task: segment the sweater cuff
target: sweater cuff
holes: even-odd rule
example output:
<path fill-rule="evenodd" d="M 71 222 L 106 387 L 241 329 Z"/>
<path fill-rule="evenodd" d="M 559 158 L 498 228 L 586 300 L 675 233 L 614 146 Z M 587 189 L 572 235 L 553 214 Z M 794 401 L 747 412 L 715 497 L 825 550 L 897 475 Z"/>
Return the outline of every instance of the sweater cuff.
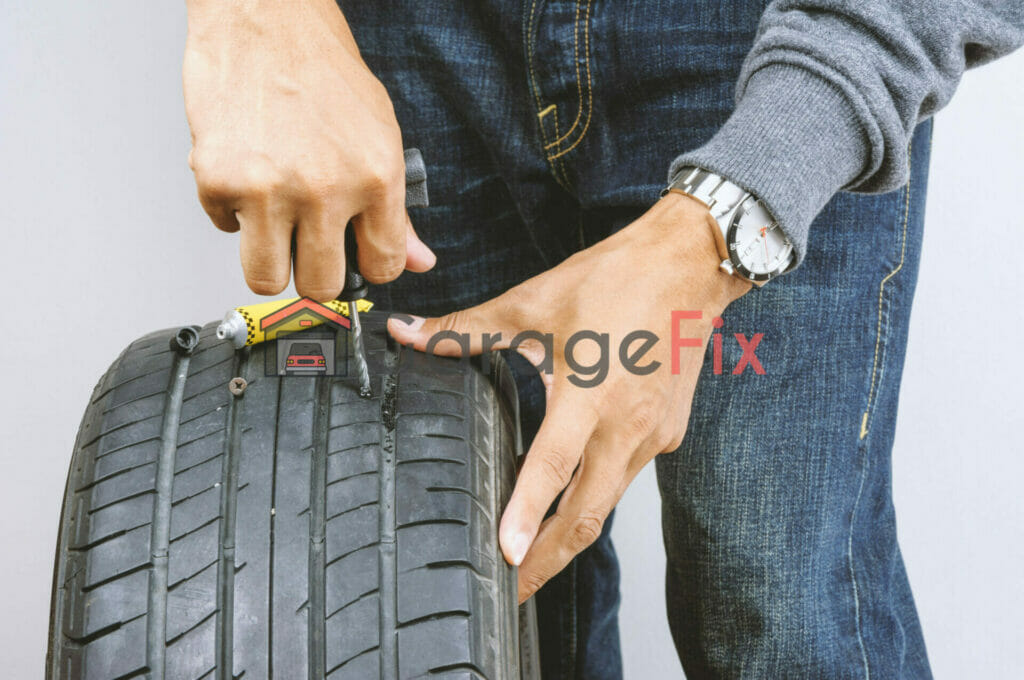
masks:
<path fill-rule="evenodd" d="M 793 243 L 796 251 L 795 267 L 805 256 L 811 222 L 836 192 L 853 181 L 868 161 L 869 142 L 850 103 L 840 90 L 823 78 L 796 66 L 773 63 L 752 73 L 738 99 L 737 107 L 721 129 L 703 146 L 677 157 L 671 164 L 669 182 L 683 165 L 697 166 L 723 176 L 761 199 Z"/>

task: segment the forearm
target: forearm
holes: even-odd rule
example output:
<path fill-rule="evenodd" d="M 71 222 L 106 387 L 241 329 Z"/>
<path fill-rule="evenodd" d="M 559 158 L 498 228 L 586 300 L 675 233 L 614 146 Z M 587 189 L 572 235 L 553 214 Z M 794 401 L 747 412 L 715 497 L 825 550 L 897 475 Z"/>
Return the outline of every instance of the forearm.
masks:
<path fill-rule="evenodd" d="M 700 165 L 725 176 L 762 198 L 795 244 L 800 259 L 805 252 L 810 222 L 838 189 L 871 192 L 889 191 L 905 183 L 907 174 L 907 144 L 916 124 L 948 103 L 964 70 L 1006 54 L 1024 42 L 1024 10 L 1019 3 L 948 2 L 896 3 L 879 0 L 775 0 L 764 13 L 754 45 L 743 66 L 737 86 L 737 109 L 720 131 L 703 146 L 680 156 L 672 163 L 671 175 L 682 165 Z"/>
<path fill-rule="evenodd" d="M 260 45 L 242 45 L 228 37 L 234 28 L 244 27 L 244 35 L 256 38 L 269 32 L 286 30 L 297 23 L 294 19 L 297 13 L 309 15 L 310 20 L 318 22 L 353 55 L 358 55 L 358 49 L 350 29 L 340 9 L 334 0 L 230 0 L 186 0 L 189 36 L 199 38 L 222 49 L 273 49 L 274 42 L 264 40 Z"/>

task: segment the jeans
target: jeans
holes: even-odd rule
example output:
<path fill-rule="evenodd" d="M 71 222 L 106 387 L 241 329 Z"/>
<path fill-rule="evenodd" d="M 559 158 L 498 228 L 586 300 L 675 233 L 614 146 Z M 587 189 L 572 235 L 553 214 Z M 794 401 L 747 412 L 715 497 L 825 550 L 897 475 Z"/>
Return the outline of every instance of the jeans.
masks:
<path fill-rule="evenodd" d="M 670 624 L 682 666 L 689 678 L 930 678 L 923 639 L 898 545 L 892 500 L 890 459 L 907 329 L 920 252 L 931 124 L 920 125 L 912 141 L 910 183 L 886 195 L 838 194 L 816 220 L 803 266 L 732 304 L 723 315 L 723 372 L 715 375 L 710 346 L 685 439 L 679 450 L 656 458 L 667 559 L 666 591 Z M 673 156 L 708 139 L 730 114 L 734 82 L 766 2 L 706 0 L 607 2 L 588 0 L 483 0 L 472 2 L 340 2 L 367 63 L 391 93 L 406 147 L 420 147 L 427 161 L 431 208 L 410 211 L 416 230 L 438 255 L 438 266 L 426 275 L 409 274 L 370 293 L 379 306 L 434 316 L 477 304 L 548 268 L 633 221 L 657 200 Z M 618 567 L 607 524 L 603 536 L 537 594 L 544 678 L 621 678 L 618 623 Z M 513 358 L 520 390 L 524 442 L 529 443 L 544 412 L 543 390 L 531 366 Z M 755 353 L 765 373 L 730 371 L 743 354 L 732 334 L 763 335 Z"/>

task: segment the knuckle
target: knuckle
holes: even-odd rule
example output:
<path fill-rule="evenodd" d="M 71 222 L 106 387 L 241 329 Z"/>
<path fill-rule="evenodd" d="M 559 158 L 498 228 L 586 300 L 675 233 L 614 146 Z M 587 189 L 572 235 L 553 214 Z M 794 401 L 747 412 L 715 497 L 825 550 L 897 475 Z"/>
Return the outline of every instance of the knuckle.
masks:
<path fill-rule="evenodd" d="M 655 443 L 658 448 L 656 453 L 666 453 L 674 451 L 681 446 L 683 438 L 683 433 L 675 428 L 665 428 L 656 435 Z"/>
<path fill-rule="evenodd" d="M 544 586 L 548 579 L 545 575 L 537 572 L 532 572 L 523 576 L 523 582 L 528 596 L 532 596 Z"/>
<path fill-rule="evenodd" d="M 570 548 L 575 552 L 579 552 L 593 544 L 600 537 L 603 527 L 603 519 L 598 515 L 594 513 L 585 513 L 575 518 L 571 523 L 568 540 Z"/>
<path fill-rule="evenodd" d="M 437 332 L 447 332 L 456 333 L 461 332 L 465 325 L 466 318 L 464 310 L 457 310 L 437 319 Z"/>
<path fill-rule="evenodd" d="M 389 282 L 397 278 L 404 271 L 405 259 L 395 255 L 383 255 L 376 258 L 368 267 L 364 267 L 362 273 L 364 277 L 371 283 L 376 284 L 381 284 Z"/>
<path fill-rule="evenodd" d="M 221 168 L 209 166 L 206 161 L 198 161 L 194 162 L 194 175 L 200 199 L 204 202 L 215 203 L 226 201 L 236 197 L 239 193 L 239 188 L 229 172 L 224 172 Z"/>
<path fill-rule="evenodd" d="M 283 174 L 267 161 L 256 161 L 245 164 L 240 173 L 244 193 L 249 195 L 268 196 L 281 193 L 285 188 L 285 183 Z"/>
<path fill-rule="evenodd" d="M 365 171 L 362 178 L 361 187 L 371 201 L 382 201 L 386 199 L 391 191 L 397 191 L 404 176 L 404 160 L 401 164 L 394 159 L 394 154 L 385 153 L 376 155 L 365 163 Z"/>
<path fill-rule="evenodd" d="M 539 460 L 541 473 L 551 484 L 559 489 L 563 489 L 569 483 L 574 467 L 567 456 L 562 452 L 555 450 L 548 450 Z"/>
<path fill-rule="evenodd" d="M 508 290 L 499 298 L 502 318 L 506 319 L 511 326 L 517 329 L 530 327 L 529 319 L 533 312 L 537 309 L 537 305 L 531 304 L 530 296 L 521 284 Z"/>
<path fill-rule="evenodd" d="M 300 188 L 299 194 L 306 203 L 317 204 L 326 204 L 335 200 L 343 194 L 342 188 L 337 181 L 318 175 L 307 174 L 302 176 L 297 183 Z"/>
<path fill-rule="evenodd" d="M 626 421 L 630 434 L 638 438 L 642 439 L 654 432 L 657 422 L 657 413 L 655 409 L 647 405 L 642 405 L 633 411 Z"/>

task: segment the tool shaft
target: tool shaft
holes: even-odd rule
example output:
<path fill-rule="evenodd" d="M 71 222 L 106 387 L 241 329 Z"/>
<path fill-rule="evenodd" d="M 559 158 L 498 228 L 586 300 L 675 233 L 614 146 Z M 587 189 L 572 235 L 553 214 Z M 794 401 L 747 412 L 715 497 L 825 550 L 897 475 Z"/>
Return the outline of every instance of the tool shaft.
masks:
<path fill-rule="evenodd" d="M 357 370 L 359 374 L 360 384 L 360 396 L 366 398 L 371 397 L 372 393 L 368 365 L 363 340 L 361 323 L 358 311 L 353 306 L 351 314 L 351 334 L 354 345 L 354 354 Z"/>

